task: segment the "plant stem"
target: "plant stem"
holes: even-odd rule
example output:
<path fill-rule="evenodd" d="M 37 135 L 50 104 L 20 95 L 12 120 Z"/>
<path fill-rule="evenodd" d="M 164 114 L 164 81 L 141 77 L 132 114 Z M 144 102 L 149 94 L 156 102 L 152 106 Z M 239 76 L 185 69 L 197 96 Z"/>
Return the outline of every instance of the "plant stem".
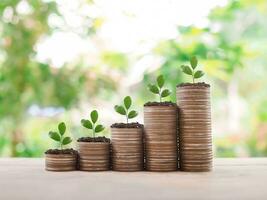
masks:
<path fill-rule="evenodd" d="M 159 91 L 160 103 L 162 101 L 161 94 L 161 89 L 160 87 Z"/>
<path fill-rule="evenodd" d="M 93 130 L 92 128 L 93 132 L 93 138 L 95 138 L 95 124 L 93 124 Z"/>
<path fill-rule="evenodd" d="M 62 150 L 63 149 L 62 146 L 62 139 L 61 137 L 60 144 L 60 149 Z"/>
<path fill-rule="evenodd" d="M 128 123 L 128 109 L 126 109 L 126 113 L 127 125 Z"/>
<path fill-rule="evenodd" d="M 194 76 L 195 72 L 193 70 L 192 78 L 193 76 L 193 84 L 195 81 L 194 80 Z"/>

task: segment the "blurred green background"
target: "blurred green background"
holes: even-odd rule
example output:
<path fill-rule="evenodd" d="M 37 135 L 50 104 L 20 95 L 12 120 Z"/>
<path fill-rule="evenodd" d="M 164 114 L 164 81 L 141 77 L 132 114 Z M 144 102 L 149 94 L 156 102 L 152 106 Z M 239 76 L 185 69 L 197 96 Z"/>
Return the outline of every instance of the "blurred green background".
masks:
<path fill-rule="evenodd" d="M 207 74 L 200 80 L 211 84 L 214 152 L 217 157 L 234 157 L 267 156 L 267 36 L 267 0 L 247 0 L 233 1 L 211 0 L 201 1 L 145 1 L 117 0 L 112 1 L 102 0 L 57 0 L 0 0 L 0 7 L 0 136 L 0 156 L 25 157 L 41 157 L 46 149 L 56 147 L 47 134 L 49 130 L 56 130 L 58 122 L 63 121 L 67 122 L 67 133 L 76 139 L 91 134 L 80 125 L 80 119 L 88 116 L 91 109 L 99 109 L 100 119 L 106 126 L 105 133 L 108 137 L 110 124 L 125 120 L 113 111 L 113 106 L 121 102 L 124 96 L 131 95 L 140 114 L 136 120 L 143 122 L 142 108 L 145 101 L 153 101 L 156 97 L 149 93 L 146 86 L 161 72 L 167 80 L 167 85 L 173 92 L 170 98 L 175 102 L 175 85 L 190 80 L 181 73 L 180 65 L 187 63 L 190 55 L 197 55 L 201 67 Z"/>

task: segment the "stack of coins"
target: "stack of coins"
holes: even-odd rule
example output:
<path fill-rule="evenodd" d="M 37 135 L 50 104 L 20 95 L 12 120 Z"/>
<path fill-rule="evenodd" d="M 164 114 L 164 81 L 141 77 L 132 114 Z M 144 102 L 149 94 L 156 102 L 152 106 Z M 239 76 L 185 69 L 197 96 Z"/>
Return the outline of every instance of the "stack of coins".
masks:
<path fill-rule="evenodd" d="M 177 154 L 178 164 L 177 162 L 178 166 L 178 170 L 180 170 L 180 150 L 179 152 L 180 148 L 180 131 L 179 126 L 180 128 L 179 119 L 179 114 L 180 116 L 179 111 L 179 107 L 177 107 Z"/>
<path fill-rule="evenodd" d="M 180 109 L 180 146 L 181 166 L 182 170 L 187 171 L 210 171 L 212 168 L 212 157 L 213 159 L 212 150 L 211 121 L 210 100 L 210 85 L 203 83 L 199 83 L 197 84 L 187 84 L 181 85 L 177 87 L 177 103 Z"/>
<path fill-rule="evenodd" d="M 146 157 L 145 162 L 146 170 L 151 171 L 173 171 L 177 170 L 177 164 L 178 160 L 177 151 L 177 108 L 176 104 L 169 104 L 167 105 L 155 105 L 151 106 L 145 105 L 144 108 L 144 122 L 145 130 L 144 134 L 145 136 L 145 155 Z"/>
<path fill-rule="evenodd" d="M 102 171 L 109 170 L 110 168 L 110 143 L 98 142 L 78 142 L 79 150 L 79 169 L 83 171 Z"/>
<path fill-rule="evenodd" d="M 111 135 L 112 143 L 112 166 L 113 170 L 118 171 L 140 171 L 144 169 L 143 140 L 143 127 L 139 127 L 141 128 L 111 128 L 112 137 Z"/>
<path fill-rule="evenodd" d="M 45 154 L 45 160 L 46 170 L 51 171 L 69 171 L 76 170 L 77 162 L 77 155 L 75 154 Z"/>

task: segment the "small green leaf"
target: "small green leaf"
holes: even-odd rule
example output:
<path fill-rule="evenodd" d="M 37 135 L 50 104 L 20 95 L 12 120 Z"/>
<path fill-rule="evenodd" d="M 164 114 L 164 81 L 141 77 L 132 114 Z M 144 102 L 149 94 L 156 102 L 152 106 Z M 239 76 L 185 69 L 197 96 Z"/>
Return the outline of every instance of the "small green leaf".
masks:
<path fill-rule="evenodd" d="M 132 101 L 130 96 L 126 96 L 124 99 L 124 105 L 126 109 L 129 109 L 131 107 Z"/>
<path fill-rule="evenodd" d="M 64 135 L 64 134 L 66 130 L 66 126 L 64 122 L 61 122 L 58 126 L 59 133 L 62 135 Z"/>
<path fill-rule="evenodd" d="M 117 104 L 114 108 L 116 112 L 122 115 L 126 115 L 126 111 L 124 107 L 123 106 L 119 106 Z"/>
<path fill-rule="evenodd" d="M 97 125 L 95 128 L 95 132 L 97 133 L 102 131 L 106 128 L 102 125 Z"/>
<path fill-rule="evenodd" d="M 159 88 L 155 85 L 149 84 L 148 87 L 151 92 L 155 94 L 159 94 Z"/>
<path fill-rule="evenodd" d="M 199 78 L 203 76 L 204 74 L 204 72 L 202 71 L 196 71 L 194 74 L 194 78 Z"/>
<path fill-rule="evenodd" d="M 139 113 L 133 110 L 128 114 L 128 118 L 131 119 L 137 116 L 138 114 Z"/>
<path fill-rule="evenodd" d="M 54 140 L 59 142 L 61 139 L 60 135 L 56 132 L 50 131 L 49 133 L 49 137 Z"/>
<path fill-rule="evenodd" d="M 66 145 L 72 142 L 72 139 L 69 137 L 65 137 L 62 142 L 63 145 Z"/>
<path fill-rule="evenodd" d="M 90 115 L 91 117 L 92 122 L 95 123 L 97 122 L 98 118 L 98 112 L 95 110 L 93 110 Z"/>
<path fill-rule="evenodd" d="M 163 75 L 159 75 L 161 76 L 158 76 L 157 81 L 158 86 L 161 88 L 163 87 L 164 83 L 164 79 Z"/>
<path fill-rule="evenodd" d="M 166 89 L 162 91 L 161 96 L 162 97 L 166 97 L 170 95 L 171 93 L 171 91 L 167 89 Z"/>
<path fill-rule="evenodd" d="M 194 69 L 195 69 L 198 63 L 198 61 L 196 57 L 197 56 L 193 56 L 190 60 L 191 67 Z"/>
<path fill-rule="evenodd" d="M 193 72 L 192 71 L 190 67 L 188 66 L 183 65 L 181 66 L 182 70 L 185 74 L 192 75 Z"/>
<path fill-rule="evenodd" d="M 82 126 L 83 126 L 88 129 L 92 129 L 93 127 L 92 123 L 88 120 L 84 119 L 82 119 L 81 122 Z"/>

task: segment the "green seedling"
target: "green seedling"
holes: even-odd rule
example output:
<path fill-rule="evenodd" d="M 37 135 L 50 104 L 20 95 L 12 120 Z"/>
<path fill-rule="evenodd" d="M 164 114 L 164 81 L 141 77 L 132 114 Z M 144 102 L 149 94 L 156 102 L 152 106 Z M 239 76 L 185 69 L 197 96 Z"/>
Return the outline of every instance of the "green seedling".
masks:
<path fill-rule="evenodd" d="M 91 130 L 92 130 L 93 136 L 94 138 L 97 132 L 98 133 L 102 132 L 105 128 L 103 125 L 99 124 L 97 124 L 98 118 L 98 112 L 95 110 L 93 110 L 90 114 L 90 116 L 91 120 L 87 119 L 82 119 L 81 122 L 82 126 L 83 126 L 88 129 Z"/>
<path fill-rule="evenodd" d="M 204 74 L 204 72 L 200 70 L 196 70 L 197 64 L 198 64 L 198 60 L 197 60 L 196 56 L 194 56 L 190 59 L 190 63 L 191 67 L 187 65 L 182 65 L 181 67 L 183 72 L 188 75 L 191 75 L 193 80 L 193 83 L 195 83 L 195 79 L 197 79 L 203 76 Z"/>
<path fill-rule="evenodd" d="M 124 99 L 124 105 L 115 105 L 114 109 L 115 109 L 116 112 L 122 115 L 125 115 L 127 120 L 127 124 L 130 118 L 131 119 L 137 116 L 138 114 L 138 112 L 134 110 L 129 110 L 132 104 L 132 101 L 130 96 L 126 96 Z"/>
<path fill-rule="evenodd" d="M 54 140 L 60 144 L 60 149 L 62 150 L 64 145 L 66 145 L 72 142 L 72 139 L 69 137 L 64 137 L 64 135 L 66 131 L 66 126 L 64 122 L 62 122 L 58 124 L 58 132 L 54 131 L 50 131 L 49 133 L 49 137 Z"/>
<path fill-rule="evenodd" d="M 163 88 L 165 81 L 163 75 L 159 75 L 157 78 L 157 83 L 155 84 L 150 84 L 149 83 L 148 88 L 152 93 L 160 95 L 159 96 L 160 103 L 161 101 L 162 103 L 162 98 L 164 98 L 170 95 L 171 93 L 171 91 L 167 89 L 163 89 Z"/>

